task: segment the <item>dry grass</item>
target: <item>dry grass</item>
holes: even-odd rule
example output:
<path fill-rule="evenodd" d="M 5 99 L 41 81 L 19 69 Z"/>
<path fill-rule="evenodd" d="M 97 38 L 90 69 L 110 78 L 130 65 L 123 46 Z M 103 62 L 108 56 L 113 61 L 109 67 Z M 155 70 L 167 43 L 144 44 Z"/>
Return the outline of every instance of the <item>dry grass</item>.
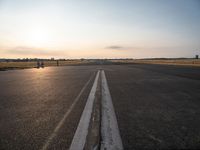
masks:
<path fill-rule="evenodd" d="M 0 62 L 0 68 L 29 68 L 36 67 L 36 62 Z"/>
<path fill-rule="evenodd" d="M 76 59 L 78 60 L 73 60 L 59 61 L 59 66 L 76 65 L 82 65 L 101 64 L 132 64 L 136 63 L 143 64 L 155 64 L 172 65 L 180 65 L 199 66 L 200 68 L 200 59 L 140 59 L 134 60 L 128 59 L 102 60 L 80 60 Z M 33 62 L 0 62 L 0 70 L 17 69 L 33 68 L 37 67 L 37 62 L 35 61 L 31 61 Z M 55 61 L 44 61 L 45 67 L 52 66 L 57 66 L 57 62 Z"/>
<path fill-rule="evenodd" d="M 110 61 L 116 64 L 132 64 L 136 63 L 141 64 L 156 64 L 171 65 L 178 65 L 193 66 L 200 66 L 200 59 L 136 59 L 132 60 L 128 59 L 129 60 L 124 59 L 121 59 L 117 60 L 112 60 Z"/>
<path fill-rule="evenodd" d="M 184 65 L 189 66 L 187 65 L 192 66 L 200 66 L 200 59 L 165 59 L 167 60 L 163 59 L 159 59 L 161 60 L 134 60 L 135 63 L 139 63 L 152 64 L 156 64 L 171 65 Z"/>
<path fill-rule="evenodd" d="M 35 61 L 31 61 L 33 62 L 0 62 L 0 70 L 15 69 L 21 69 L 32 68 L 36 68 L 37 66 L 37 62 Z M 72 65 L 82 65 L 92 63 L 86 60 L 67 60 L 65 61 L 59 61 L 59 66 Z M 44 63 L 45 67 L 52 66 L 57 66 L 57 62 L 55 61 L 44 61 Z"/>

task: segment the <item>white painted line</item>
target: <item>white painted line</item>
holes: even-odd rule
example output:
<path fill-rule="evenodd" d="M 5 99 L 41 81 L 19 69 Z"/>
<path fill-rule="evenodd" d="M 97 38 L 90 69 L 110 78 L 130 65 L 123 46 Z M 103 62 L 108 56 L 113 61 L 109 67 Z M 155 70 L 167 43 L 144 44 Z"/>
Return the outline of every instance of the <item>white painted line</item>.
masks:
<path fill-rule="evenodd" d="M 80 120 L 76 131 L 71 144 L 70 149 L 71 150 L 83 150 L 85 145 L 86 139 L 88 132 L 89 125 L 92 113 L 93 105 L 98 82 L 99 74 L 100 71 L 98 71 L 93 85 L 89 95 L 84 109 Z"/>
<path fill-rule="evenodd" d="M 109 90 L 106 78 L 104 71 L 101 72 L 102 82 L 102 111 L 101 130 L 102 139 L 101 144 L 101 150 L 123 150 L 123 147 L 121 139 L 119 130 L 115 113 L 113 105 L 111 96 Z"/>
<path fill-rule="evenodd" d="M 56 136 L 60 128 L 63 126 L 64 122 L 70 113 L 74 108 L 80 97 L 88 85 L 91 80 L 93 76 L 91 76 L 90 79 L 89 79 L 81 90 L 77 97 L 76 97 L 74 101 L 68 110 L 64 115 L 63 117 L 57 125 L 53 132 L 49 137 L 41 149 L 42 150 L 47 150 L 51 142 Z"/>

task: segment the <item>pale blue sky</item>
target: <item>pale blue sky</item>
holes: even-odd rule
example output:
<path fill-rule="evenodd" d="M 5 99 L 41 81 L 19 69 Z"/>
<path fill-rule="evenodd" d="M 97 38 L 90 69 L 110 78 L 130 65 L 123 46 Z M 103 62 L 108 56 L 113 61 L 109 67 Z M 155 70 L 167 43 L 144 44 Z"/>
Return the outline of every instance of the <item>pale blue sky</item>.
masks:
<path fill-rule="evenodd" d="M 0 58 L 5 57 L 11 58 L 20 57 L 42 57 L 83 58 L 125 58 L 130 57 L 134 58 L 161 57 L 192 57 L 196 54 L 200 54 L 200 0 L 0 0 Z"/>

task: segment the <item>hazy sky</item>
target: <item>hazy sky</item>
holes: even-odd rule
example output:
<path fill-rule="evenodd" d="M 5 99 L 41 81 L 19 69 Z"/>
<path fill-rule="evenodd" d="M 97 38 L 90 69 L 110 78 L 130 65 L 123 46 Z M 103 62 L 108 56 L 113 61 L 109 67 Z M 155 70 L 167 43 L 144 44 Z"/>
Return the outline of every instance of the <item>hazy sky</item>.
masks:
<path fill-rule="evenodd" d="M 131 58 L 164 57 L 192 57 L 196 54 L 200 54 L 200 0 L 0 0 L 0 58 L 7 57 L 7 58 L 40 57 L 51 58 L 49 57 L 62 58 Z"/>

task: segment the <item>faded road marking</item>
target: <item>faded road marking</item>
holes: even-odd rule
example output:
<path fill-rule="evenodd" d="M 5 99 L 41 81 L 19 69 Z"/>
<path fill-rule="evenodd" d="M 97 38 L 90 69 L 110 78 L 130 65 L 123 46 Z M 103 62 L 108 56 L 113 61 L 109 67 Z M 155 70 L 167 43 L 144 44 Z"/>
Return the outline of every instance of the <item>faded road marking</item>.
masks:
<path fill-rule="evenodd" d="M 93 106 L 94 102 L 95 96 L 96 91 L 99 77 L 99 72 L 101 71 L 98 71 L 93 85 L 89 95 L 84 109 L 80 120 L 76 131 L 70 147 L 70 150 L 83 150 L 85 145 L 86 139 L 88 132 L 89 125 L 92 113 Z"/>
<path fill-rule="evenodd" d="M 64 115 L 63 117 L 57 125 L 53 132 L 49 137 L 41 149 L 42 150 L 47 150 L 49 146 L 52 141 L 56 136 L 59 130 L 63 125 L 66 119 L 70 113 L 74 108 L 75 106 L 82 94 L 85 90 L 91 80 L 93 76 L 90 77 L 90 78 L 81 90 L 77 97 L 75 99 L 73 103 L 68 110 Z"/>
<path fill-rule="evenodd" d="M 121 139 L 119 130 L 115 113 L 111 97 L 108 86 L 106 78 L 104 71 L 101 72 L 102 82 L 102 111 L 101 130 L 102 139 L 101 144 L 101 150 L 123 150 L 123 147 Z"/>

